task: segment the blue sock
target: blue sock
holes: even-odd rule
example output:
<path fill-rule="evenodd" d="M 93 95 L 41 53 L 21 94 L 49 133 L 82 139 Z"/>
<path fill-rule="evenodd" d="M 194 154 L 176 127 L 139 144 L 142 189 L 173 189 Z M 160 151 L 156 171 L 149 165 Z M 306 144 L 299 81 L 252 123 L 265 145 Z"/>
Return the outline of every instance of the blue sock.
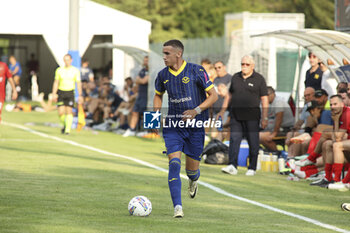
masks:
<path fill-rule="evenodd" d="M 182 205 L 181 196 L 181 181 L 180 174 L 181 164 L 181 160 L 178 158 L 174 158 L 169 161 L 169 166 L 168 181 L 170 192 L 174 207 L 177 205 Z"/>
<path fill-rule="evenodd" d="M 188 176 L 190 180 L 195 181 L 199 179 L 200 175 L 200 172 L 199 168 L 198 170 L 188 170 L 186 169 L 187 176 Z"/>

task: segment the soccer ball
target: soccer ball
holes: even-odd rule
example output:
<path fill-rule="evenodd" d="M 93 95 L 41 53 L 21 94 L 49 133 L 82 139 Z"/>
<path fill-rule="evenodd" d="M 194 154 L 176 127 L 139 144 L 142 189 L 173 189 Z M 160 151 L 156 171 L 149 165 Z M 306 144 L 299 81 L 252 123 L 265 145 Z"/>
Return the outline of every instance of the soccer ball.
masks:
<path fill-rule="evenodd" d="M 128 205 L 128 208 L 130 215 L 136 216 L 140 216 L 144 217 L 150 215 L 152 210 L 152 205 L 150 201 L 147 197 L 143 196 L 134 196 L 130 201 Z"/>

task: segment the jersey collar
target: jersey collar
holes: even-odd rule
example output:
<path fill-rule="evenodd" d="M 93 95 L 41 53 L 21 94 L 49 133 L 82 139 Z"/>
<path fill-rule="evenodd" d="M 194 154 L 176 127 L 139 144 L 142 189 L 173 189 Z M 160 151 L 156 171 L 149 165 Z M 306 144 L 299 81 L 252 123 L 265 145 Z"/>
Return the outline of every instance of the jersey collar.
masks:
<path fill-rule="evenodd" d="M 168 68 L 169 72 L 175 76 L 175 77 L 179 75 L 184 69 L 186 65 L 187 64 L 185 60 L 184 61 L 180 68 L 176 71 L 172 70 L 170 67 Z"/>

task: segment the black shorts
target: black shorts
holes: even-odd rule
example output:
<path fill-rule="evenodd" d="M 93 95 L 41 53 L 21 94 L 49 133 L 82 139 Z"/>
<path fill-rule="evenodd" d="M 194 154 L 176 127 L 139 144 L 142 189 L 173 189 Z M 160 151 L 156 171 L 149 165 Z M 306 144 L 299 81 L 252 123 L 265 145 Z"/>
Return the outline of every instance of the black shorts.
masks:
<path fill-rule="evenodd" d="M 58 90 L 58 99 L 57 106 L 65 106 L 74 107 L 75 102 L 74 91 L 64 91 Z"/>

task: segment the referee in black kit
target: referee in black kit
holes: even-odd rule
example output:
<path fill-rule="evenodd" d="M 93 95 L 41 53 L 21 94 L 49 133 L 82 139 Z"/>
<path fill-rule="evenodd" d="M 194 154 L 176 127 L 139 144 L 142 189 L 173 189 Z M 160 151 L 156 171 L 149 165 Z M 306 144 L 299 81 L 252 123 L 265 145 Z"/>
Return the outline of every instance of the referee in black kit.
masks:
<path fill-rule="evenodd" d="M 230 126 L 231 128 L 229 152 L 229 166 L 222 168 L 223 172 L 233 175 L 237 174 L 238 157 L 241 141 L 244 135 L 246 137 L 249 145 L 249 165 L 248 170 L 246 173 L 247 176 L 254 176 L 257 164 L 257 160 L 259 148 L 259 129 L 267 127 L 268 117 L 268 100 L 266 84 L 264 77 L 258 73 L 254 71 L 255 61 L 251 56 L 247 55 L 241 59 L 241 71 L 233 75 L 230 87 L 229 92 L 224 101 L 223 107 L 219 114 L 219 115 L 223 115 L 229 104 L 231 120 Z M 260 111 L 260 101 L 262 106 L 262 115 Z M 261 124 L 259 125 L 261 118 Z"/>

